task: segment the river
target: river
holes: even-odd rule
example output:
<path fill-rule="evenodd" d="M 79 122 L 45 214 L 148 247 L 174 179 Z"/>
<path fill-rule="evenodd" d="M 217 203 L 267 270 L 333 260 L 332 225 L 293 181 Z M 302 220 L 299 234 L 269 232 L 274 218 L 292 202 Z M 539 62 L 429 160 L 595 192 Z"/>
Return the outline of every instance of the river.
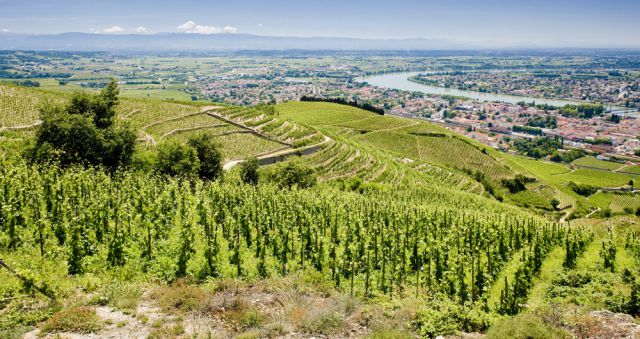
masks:
<path fill-rule="evenodd" d="M 474 100 L 483 101 L 503 102 L 514 104 L 524 101 L 528 103 L 533 101 L 537 104 L 545 104 L 560 107 L 570 104 L 577 104 L 588 103 L 584 101 L 577 101 L 519 96 L 491 93 L 486 93 L 427 85 L 410 81 L 409 78 L 418 74 L 425 74 L 429 72 L 405 72 L 401 73 L 388 73 L 355 79 L 359 82 L 365 82 L 371 85 L 384 88 L 408 91 L 415 91 L 428 94 L 457 96 L 466 97 Z M 613 111 L 624 110 L 624 108 L 616 107 L 612 107 Z"/>

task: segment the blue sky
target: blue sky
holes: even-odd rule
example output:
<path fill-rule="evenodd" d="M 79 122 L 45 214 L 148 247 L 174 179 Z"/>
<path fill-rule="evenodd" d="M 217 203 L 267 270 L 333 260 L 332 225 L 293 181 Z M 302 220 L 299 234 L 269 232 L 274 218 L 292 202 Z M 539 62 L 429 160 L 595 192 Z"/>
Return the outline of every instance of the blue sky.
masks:
<path fill-rule="evenodd" d="M 111 34 L 175 32 L 217 33 L 230 32 L 286 36 L 329 36 L 375 38 L 437 38 L 473 42 L 504 44 L 575 45 L 625 45 L 640 46 L 640 0 L 540 0 L 536 1 L 478 0 L 431 1 L 427 0 L 378 0 L 362 1 L 340 0 L 293 1 L 289 0 L 229 0 L 225 1 L 161 0 L 0 0 L 0 31 L 19 33 L 100 32 Z"/>

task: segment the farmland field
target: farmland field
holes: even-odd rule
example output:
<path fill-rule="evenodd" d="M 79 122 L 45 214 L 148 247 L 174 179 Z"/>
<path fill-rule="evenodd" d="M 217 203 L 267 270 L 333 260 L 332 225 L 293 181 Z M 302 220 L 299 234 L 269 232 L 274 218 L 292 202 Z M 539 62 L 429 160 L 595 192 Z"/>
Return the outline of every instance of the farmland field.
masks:
<path fill-rule="evenodd" d="M 590 167 L 598 169 L 601 169 L 613 171 L 623 166 L 623 164 L 619 163 L 612 162 L 600 160 L 592 157 L 584 157 L 574 161 L 573 164 L 579 166 Z"/>

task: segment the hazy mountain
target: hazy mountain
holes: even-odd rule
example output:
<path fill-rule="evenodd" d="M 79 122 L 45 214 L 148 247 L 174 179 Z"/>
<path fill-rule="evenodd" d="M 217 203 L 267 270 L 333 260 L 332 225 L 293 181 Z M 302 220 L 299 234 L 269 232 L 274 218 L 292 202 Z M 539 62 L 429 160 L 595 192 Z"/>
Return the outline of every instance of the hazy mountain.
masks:
<path fill-rule="evenodd" d="M 283 37 L 263 36 L 244 34 L 213 34 L 209 35 L 199 34 L 163 33 L 149 35 L 115 35 L 80 33 L 64 33 L 51 35 L 0 34 L 0 49 L 10 50 L 21 49 L 33 50 L 112 51 L 116 52 L 131 51 L 221 51 L 244 50 L 282 50 L 293 49 L 316 50 L 447 50 L 478 48 L 479 46 L 441 39 L 370 39 L 319 37 Z"/>

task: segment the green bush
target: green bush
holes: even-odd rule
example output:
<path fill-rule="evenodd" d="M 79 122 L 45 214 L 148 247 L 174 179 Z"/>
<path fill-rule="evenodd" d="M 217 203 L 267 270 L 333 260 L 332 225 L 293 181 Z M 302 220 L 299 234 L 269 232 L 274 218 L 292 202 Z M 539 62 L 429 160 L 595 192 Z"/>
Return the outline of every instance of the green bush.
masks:
<path fill-rule="evenodd" d="M 197 153 L 195 149 L 188 145 L 184 145 L 174 141 L 161 144 L 158 147 L 158 153 L 156 166 L 159 173 L 172 176 L 191 177 L 195 177 L 198 175 L 200 168 L 200 161 Z"/>
<path fill-rule="evenodd" d="M 314 170 L 305 165 L 302 164 L 297 161 L 290 161 L 273 167 L 269 176 L 270 180 L 279 186 L 285 188 L 290 188 L 294 187 L 303 188 L 308 188 L 314 186 L 317 181 Z"/>
<path fill-rule="evenodd" d="M 435 337 L 441 335 L 453 335 L 460 331 L 467 332 L 484 332 L 495 320 L 495 316 L 478 310 L 473 308 L 465 307 L 449 301 L 443 301 L 430 308 L 422 309 L 417 312 L 414 322 L 414 328 L 424 337 Z"/>
<path fill-rule="evenodd" d="M 522 339 L 565 338 L 569 337 L 567 333 L 561 330 L 544 323 L 542 319 L 532 314 L 526 313 L 522 313 L 514 317 L 503 319 L 490 328 L 487 333 L 487 337 L 493 339 Z"/>
<path fill-rule="evenodd" d="M 93 95 L 82 93 L 75 93 L 67 106 L 44 105 L 41 109 L 41 115 L 42 123 L 37 131 L 35 143 L 26 149 L 24 158 L 33 163 L 52 163 L 64 166 L 75 164 L 90 165 L 94 166 L 99 165 L 114 169 L 120 166 L 129 164 L 133 154 L 136 136 L 127 124 L 116 124 L 115 119 L 118 91 L 116 83 L 112 82 L 97 95 Z"/>
<path fill-rule="evenodd" d="M 585 184 L 578 184 L 574 182 L 569 182 L 568 185 L 574 192 L 580 195 L 585 196 L 587 197 L 592 195 L 597 192 L 597 187 Z"/>
<path fill-rule="evenodd" d="M 259 162 L 257 158 L 252 157 L 240 164 L 240 175 L 241 179 L 244 183 L 253 185 L 257 185 L 259 181 L 259 174 L 258 170 L 259 166 Z"/>
<path fill-rule="evenodd" d="M 188 145 L 195 149 L 200 165 L 198 170 L 198 174 L 202 179 L 215 180 L 223 176 L 223 167 L 222 162 L 223 158 L 213 138 L 207 134 L 201 134 L 188 140 Z"/>

